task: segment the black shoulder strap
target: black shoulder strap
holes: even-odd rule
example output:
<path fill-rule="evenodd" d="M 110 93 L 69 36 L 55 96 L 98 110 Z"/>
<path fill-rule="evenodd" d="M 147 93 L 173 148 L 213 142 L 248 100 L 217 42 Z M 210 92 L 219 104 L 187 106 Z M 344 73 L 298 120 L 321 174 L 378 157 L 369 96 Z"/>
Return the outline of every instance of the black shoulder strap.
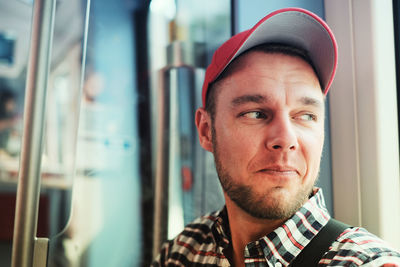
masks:
<path fill-rule="evenodd" d="M 307 266 L 317 266 L 324 253 L 328 250 L 330 246 L 344 230 L 350 227 L 350 226 L 341 222 L 331 218 L 328 222 L 310 242 L 300 253 L 294 260 L 290 265 L 292 267 Z"/>

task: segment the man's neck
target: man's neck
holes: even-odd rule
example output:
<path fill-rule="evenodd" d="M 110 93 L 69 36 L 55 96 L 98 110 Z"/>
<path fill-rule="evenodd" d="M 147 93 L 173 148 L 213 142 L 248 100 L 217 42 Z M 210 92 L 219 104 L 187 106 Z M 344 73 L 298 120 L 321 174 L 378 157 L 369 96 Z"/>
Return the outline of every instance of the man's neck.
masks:
<path fill-rule="evenodd" d="M 284 223 L 287 219 L 281 220 L 276 220 L 260 219 L 252 217 L 241 209 L 226 196 L 226 205 L 228 213 L 228 217 L 231 234 L 232 242 L 233 262 L 235 267 L 244 266 L 244 249 L 247 244 L 253 241 L 257 240 L 273 231 Z"/>

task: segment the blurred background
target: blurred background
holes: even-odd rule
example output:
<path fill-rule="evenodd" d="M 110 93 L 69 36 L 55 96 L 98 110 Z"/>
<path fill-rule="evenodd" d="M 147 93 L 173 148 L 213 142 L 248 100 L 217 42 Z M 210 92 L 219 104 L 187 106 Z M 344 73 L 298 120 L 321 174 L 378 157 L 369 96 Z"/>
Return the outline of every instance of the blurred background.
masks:
<path fill-rule="evenodd" d="M 340 11 L 327 11 L 329 1 L 301 0 L 292 1 L 232 0 L 91 0 L 59 0 L 56 4 L 55 27 L 46 101 L 45 129 L 37 237 L 49 237 L 48 267 L 148 266 L 164 240 L 175 237 L 185 225 L 200 215 L 220 208 L 225 204 L 216 173 L 212 155 L 199 147 L 194 121 L 194 112 L 201 104 L 201 89 L 205 71 L 215 49 L 233 34 L 248 28 L 274 9 L 292 6 L 305 8 L 323 17 L 341 17 Z M 11 257 L 15 204 L 21 146 L 27 66 L 31 34 L 33 0 L 0 0 L 0 211 L 0 266 L 11 266 Z M 330 110 L 340 110 L 340 103 L 327 101 L 326 138 L 320 176 L 318 185 L 323 188 L 329 211 L 347 222 L 369 224 L 368 218 L 363 217 L 361 182 L 355 177 L 356 190 L 351 195 L 357 197 L 357 209 L 343 206 L 339 186 L 335 185 L 335 175 L 341 168 L 335 160 L 338 154 L 332 147 L 339 135 L 331 136 L 332 128 L 348 129 L 339 122 L 330 120 Z M 396 133 L 394 147 L 398 148 L 397 106 L 394 111 L 396 121 L 391 123 L 391 129 Z M 377 234 L 384 233 L 383 215 L 378 223 L 372 222 Z M 393 11 L 387 11 L 395 28 L 398 9 L 395 3 Z M 398 149 L 394 157 L 397 166 L 392 171 L 398 185 Z M 399 195 L 395 195 L 393 204 L 396 209 Z M 352 6 L 352 1 L 343 1 L 343 5 Z M 340 151 L 348 151 L 352 149 L 340 147 Z M 88 31 L 84 30 L 88 19 Z M 362 164 L 352 166 L 359 169 Z M 346 94 L 353 95 L 351 89 Z"/>

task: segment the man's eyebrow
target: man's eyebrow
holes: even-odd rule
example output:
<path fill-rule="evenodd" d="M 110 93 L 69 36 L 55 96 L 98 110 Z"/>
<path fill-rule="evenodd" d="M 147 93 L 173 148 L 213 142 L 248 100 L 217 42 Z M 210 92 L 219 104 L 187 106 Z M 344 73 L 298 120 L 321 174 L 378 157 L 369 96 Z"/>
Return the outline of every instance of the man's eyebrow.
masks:
<path fill-rule="evenodd" d="M 254 103 L 263 103 L 268 102 L 268 98 L 265 96 L 257 94 L 253 95 L 245 95 L 234 98 L 231 102 L 232 106 L 239 106 L 243 104 L 251 102 Z M 306 96 L 300 98 L 299 102 L 305 105 L 309 106 L 322 107 L 323 103 L 319 100 L 315 98 Z"/>
<path fill-rule="evenodd" d="M 323 105 L 323 103 L 319 100 L 315 98 L 311 97 L 301 97 L 299 102 L 300 102 L 305 105 L 309 106 L 322 107 Z"/>
<path fill-rule="evenodd" d="M 244 95 L 234 98 L 231 102 L 231 103 L 233 107 L 242 105 L 243 104 L 251 102 L 254 103 L 263 103 L 268 101 L 267 97 L 262 95 L 256 94 L 252 95 Z"/>

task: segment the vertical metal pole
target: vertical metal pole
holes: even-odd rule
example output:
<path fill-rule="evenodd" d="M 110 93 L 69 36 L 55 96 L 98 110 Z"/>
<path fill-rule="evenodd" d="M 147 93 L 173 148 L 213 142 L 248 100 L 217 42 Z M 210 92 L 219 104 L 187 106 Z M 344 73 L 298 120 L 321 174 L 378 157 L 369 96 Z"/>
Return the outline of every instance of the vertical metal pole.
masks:
<path fill-rule="evenodd" d="M 170 148 L 169 147 L 169 138 L 170 132 L 169 125 L 170 111 L 169 92 L 167 85 L 169 82 L 168 68 L 164 68 L 159 72 L 160 76 L 159 79 L 160 81 L 158 93 L 158 101 L 157 105 L 158 109 L 157 126 L 156 168 L 155 173 L 155 180 L 154 211 L 153 238 L 153 244 L 152 255 L 154 259 L 158 255 L 163 242 L 167 239 L 168 204 L 168 180 L 169 166 L 168 157 Z"/>
<path fill-rule="evenodd" d="M 35 0 L 34 3 L 30 51 L 27 75 L 25 98 L 24 117 L 24 123 L 21 154 L 16 206 L 12 256 L 12 267 L 31 267 L 33 264 L 33 258 L 36 235 L 40 188 L 40 173 L 42 150 L 46 95 L 47 84 L 51 53 L 51 48 L 54 24 L 54 17 L 56 0 Z"/>

